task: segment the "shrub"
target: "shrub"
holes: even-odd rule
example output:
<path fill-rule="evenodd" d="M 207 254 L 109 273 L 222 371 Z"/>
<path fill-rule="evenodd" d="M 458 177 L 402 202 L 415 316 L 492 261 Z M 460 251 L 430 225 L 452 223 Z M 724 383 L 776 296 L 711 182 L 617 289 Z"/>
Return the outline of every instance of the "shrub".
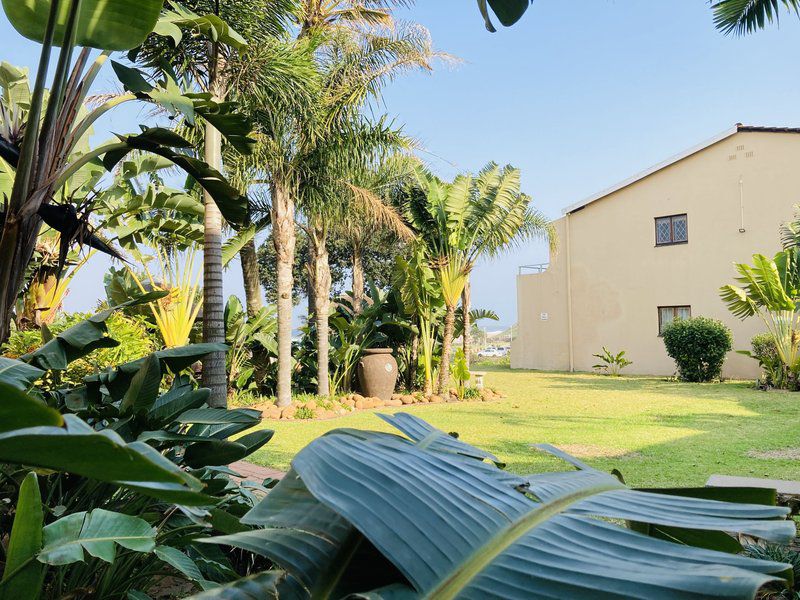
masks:
<path fill-rule="evenodd" d="M 58 374 L 57 381 L 58 385 L 68 384 L 73 385 L 80 385 L 84 377 L 97 373 L 110 367 L 136 360 L 156 350 L 158 345 L 155 339 L 148 331 L 145 318 L 137 316 L 128 316 L 117 310 L 105 321 L 109 336 L 120 343 L 112 347 L 101 347 L 69 364 L 66 370 Z M 43 330 L 18 330 L 12 333 L 7 343 L 2 347 L 3 355 L 10 358 L 18 358 L 35 350 L 43 344 Z M 60 316 L 48 329 L 51 334 L 57 335 L 69 328 L 91 317 L 91 313 L 73 313 Z M 49 383 L 56 382 L 45 382 L 46 388 Z"/>
<path fill-rule="evenodd" d="M 477 399 L 481 397 L 481 390 L 475 387 L 467 387 L 464 392 L 464 399 L 470 400 Z"/>
<path fill-rule="evenodd" d="M 679 375 L 684 380 L 694 382 L 707 382 L 719 377 L 726 354 L 732 347 L 732 337 L 729 328 L 719 321 L 705 317 L 697 317 L 673 321 L 664 328 L 663 337 L 668 355 L 675 360 Z"/>
<path fill-rule="evenodd" d="M 790 374 L 780 358 L 776 344 L 773 335 L 767 332 L 754 336 L 751 340 L 752 352 L 741 351 L 742 353 L 752 357 L 758 361 L 763 373 L 763 384 L 767 386 L 781 388 L 789 388 L 792 384 Z"/>

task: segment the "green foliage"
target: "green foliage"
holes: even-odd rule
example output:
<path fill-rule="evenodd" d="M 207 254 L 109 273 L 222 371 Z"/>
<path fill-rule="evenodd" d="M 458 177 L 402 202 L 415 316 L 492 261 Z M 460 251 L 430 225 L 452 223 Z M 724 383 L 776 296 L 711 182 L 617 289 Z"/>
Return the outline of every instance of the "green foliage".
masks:
<path fill-rule="evenodd" d="M 774 544 L 766 544 L 762 545 L 754 544 L 749 544 L 744 546 L 744 554 L 752 558 L 783 563 L 790 565 L 795 585 L 800 581 L 800 553 L 795 548 Z M 791 590 L 785 589 L 781 586 L 772 585 L 767 589 L 762 591 L 762 598 L 765 600 L 800 600 L 800 591 L 796 589 Z"/>
<path fill-rule="evenodd" d="M 470 400 L 477 399 L 481 397 L 481 390 L 475 387 L 467 387 L 464 391 L 463 399 Z"/>
<path fill-rule="evenodd" d="M 304 420 L 313 419 L 315 415 L 314 411 L 311 407 L 304 405 L 300 405 L 297 409 L 295 413 L 295 418 L 297 419 Z"/>
<path fill-rule="evenodd" d="M 726 355 L 732 349 L 732 336 L 729 328 L 720 321 L 704 317 L 696 317 L 687 319 L 677 320 L 666 325 L 663 332 L 663 337 L 668 355 L 675 360 L 680 377 L 684 380 L 694 382 L 709 382 L 719 377 Z"/>
<path fill-rule="evenodd" d="M 112 3 L 105 0 L 82 0 L 77 16 L 77 23 L 74 44 L 104 50 L 128 50 L 141 44 L 157 23 L 164 0 L 116 0 Z M 52 2 L 45 0 L 3 0 L 3 7 L 10 22 L 21 35 L 38 42 L 44 42 Z M 66 26 L 72 2 L 61 2 L 59 7 L 55 24 L 55 45 L 60 46 L 64 41 Z"/>
<path fill-rule="evenodd" d="M 762 370 L 763 378 L 762 384 L 767 387 L 774 387 L 780 389 L 794 389 L 797 385 L 797 376 L 783 364 L 772 334 L 766 332 L 755 336 L 751 340 L 752 351 L 737 351 L 757 360 Z"/>
<path fill-rule="evenodd" d="M 593 354 L 592 356 L 601 360 L 603 362 L 593 365 L 592 368 L 612 376 L 619 376 L 621 370 L 633 363 L 625 357 L 626 351 L 623 350 L 615 354 L 611 352 L 603 345 L 602 354 Z"/>
<path fill-rule="evenodd" d="M 454 361 L 451 372 L 453 378 L 455 382 L 459 399 L 464 400 L 466 384 L 471 377 L 465 354 L 462 348 L 458 348 L 455 353 L 454 357 Z"/>
<path fill-rule="evenodd" d="M 130 317 L 121 312 L 113 312 L 106 321 L 109 337 L 120 343 L 113 347 L 102 347 L 79 359 L 70 362 L 67 367 L 52 384 L 80 385 L 85 377 L 115 365 L 132 361 L 145 356 L 156 349 L 157 341 L 149 329 L 145 319 L 137 316 Z M 11 358 L 17 358 L 32 352 L 42 344 L 42 332 L 38 330 L 16 330 L 2 349 L 4 355 Z M 72 313 L 61 317 L 48 328 L 51 334 L 57 335 L 90 317 L 90 313 Z"/>
<path fill-rule="evenodd" d="M 196 389 L 190 377 L 180 372 L 209 352 L 223 349 L 218 345 L 197 345 L 159 351 L 85 377 L 80 385 L 49 390 L 33 387 L 29 395 L 0 382 L 0 459 L 6 479 L 0 481 L 0 501 L 17 514 L 13 528 L 23 532 L 28 545 L 14 544 L 14 556 L 34 560 L 26 565 L 47 564 L 42 585 L 28 586 L 48 598 L 60 598 L 79 589 L 94 589 L 99 597 L 123 597 L 136 584 L 169 565 L 177 575 L 204 589 L 236 578 L 232 560 L 211 546 L 199 546 L 194 540 L 200 533 L 214 530 L 222 534 L 243 530 L 237 519 L 256 503 L 253 491 L 267 491 L 252 483 L 243 488 L 231 480 L 226 464 L 247 457 L 270 440 L 272 432 L 264 429 L 240 435 L 260 422 L 260 412 L 248 409 L 230 410 L 206 407 L 209 389 Z M 114 317 L 107 311 L 73 325 L 52 339 L 49 351 L 35 350 L 23 356 L 22 360 L 61 367 L 58 356 L 68 361 L 88 355 L 98 340 L 115 349 L 106 326 Z M 14 385 L 41 374 L 8 368 L 26 363 L 5 357 L 2 363 Z M 28 572 L 26 567 L 0 585 L 0 598 L 19 582 L 42 576 L 42 572 Z M 32 484 L 24 483 L 18 496 L 14 491 L 14 478 L 36 481 L 31 468 L 45 469 L 34 491 L 42 491 L 38 510 Z"/>
<path fill-rule="evenodd" d="M 781 3 L 787 11 L 797 14 L 800 9 L 800 2 L 796 0 L 716 0 L 712 6 L 715 26 L 726 34 L 732 34 L 743 35 L 763 29 L 766 25 L 779 20 L 780 7 Z"/>
<path fill-rule="evenodd" d="M 333 589 L 340 598 L 354 592 L 371 597 L 419 597 L 438 598 L 472 597 L 529 598 L 532 590 L 549 597 L 640 596 L 753 598 L 762 584 L 787 577 L 787 565 L 668 541 L 629 529 L 625 523 L 640 523 L 651 527 L 668 526 L 680 542 L 699 529 L 711 540 L 731 538 L 719 532 L 742 533 L 781 543 L 792 539 L 796 531 L 786 508 L 715 500 L 716 490 L 636 490 L 628 488 L 616 477 L 592 468 L 553 447 L 542 444 L 536 447 L 570 464 L 573 469 L 562 472 L 517 476 L 504 471 L 495 456 L 465 443 L 406 413 L 381 417 L 404 435 L 339 428 L 312 442 L 294 458 L 292 471 L 242 520 L 257 529 L 205 540 L 250 551 L 267 559 L 286 574 L 296 587 L 290 597 L 305 598 L 324 597 Z M 202 597 L 228 598 L 224 587 Z M 276 573 L 263 575 L 274 586 Z M 252 579 L 241 583 L 257 590 Z M 575 550 L 590 547 L 589 555 Z"/>
<path fill-rule="evenodd" d="M 224 309 L 225 339 L 229 347 L 227 356 L 228 390 L 237 390 L 258 389 L 269 367 L 270 358 L 277 354 L 277 318 L 274 306 L 263 307 L 257 314 L 248 317 L 239 299 L 235 296 L 230 296 Z"/>

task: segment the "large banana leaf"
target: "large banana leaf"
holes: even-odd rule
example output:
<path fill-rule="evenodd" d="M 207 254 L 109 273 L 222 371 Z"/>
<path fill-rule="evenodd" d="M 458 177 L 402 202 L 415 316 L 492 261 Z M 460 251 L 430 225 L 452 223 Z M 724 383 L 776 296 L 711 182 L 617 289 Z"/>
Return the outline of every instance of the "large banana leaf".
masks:
<path fill-rule="evenodd" d="M 138 135 L 117 136 L 126 147 L 108 152 L 104 157 L 103 162 L 107 170 L 112 171 L 117 164 L 132 151 L 137 150 L 154 154 L 170 161 L 190 175 L 213 199 L 226 221 L 234 225 L 243 224 L 248 213 L 248 198 L 229 183 L 221 173 L 204 162 L 174 150 L 171 148 L 188 148 L 192 145 L 186 140 L 170 130 L 161 128 L 143 128 L 143 132 Z"/>
<path fill-rule="evenodd" d="M 5 566 L 0 584 L 0 598 L 19 600 L 34 600 L 38 598 L 44 572 L 43 566 L 34 560 L 43 543 L 42 531 L 44 519 L 41 495 L 37 475 L 33 472 L 29 472 L 21 484 L 16 505 L 16 512 L 5 558 Z"/>
<path fill-rule="evenodd" d="M 378 432 L 336 430 L 312 442 L 292 460 L 293 471 L 244 520 L 267 528 L 210 540 L 246 548 L 270 558 L 303 584 L 309 598 L 323 589 L 341 593 L 392 586 L 363 597 L 508 598 L 638 597 L 643 598 L 752 598 L 761 586 L 787 573 L 784 564 L 675 544 L 636 533 L 617 524 L 621 520 L 667 525 L 689 529 L 742 533 L 784 543 L 796 534 L 785 508 L 738 504 L 632 490 L 610 475 L 591 469 L 519 478 L 477 459 L 483 454 L 406 414 L 393 419 L 416 440 Z M 381 557 L 398 570 L 383 569 L 373 588 L 363 586 L 366 573 L 375 575 Z"/>
<path fill-rule="evenodd" d="M 77 512 L 64 517 L 44 527 L 44 544 L 37 558 L 40 562 L 51 565 L 65 565 L 84 560 L 84 551 L 93 556 L 109 563 L 113 563 L 116 553 L 116 545 L 137 552 L 151 552 L 155 547 L 155 539 L 156 529 L 143 519 L 97 508 L 89 512 Z"/>
<path fill-rule="evenodd" d="M 223 599 L 228 600 L 259 600 L 283 598 L 293 598 L 302 597 L 302 590 L 295 580 L 282 571 L 267 571 L 253 576 L 241 579 L 233 583 L 193 596 L 195 600 Z"/>
<path fill-rule="evenodd" d="M 108 390 L 113 400 L 121 400 L 127 392 L 133 378 L 145 363 L 148 357 L 143 358 L 120 365 L 112 369 L 84 378 L 84 380 L 93 393 L 98 393 L 101 386 Z M 192 365 L 210 352 L 221 351 L 226 351 L 228 347 L 224 344 L 192 344 L 190 345 L 158 351 L 152 354 L 159 360 L 161 373 L 171 372 L 178 373 Z M 203 394 L 202 390 L 197 390 L 197 394 Z M 154 406 L 158 405 L 157 401 Z"/>
<path fill-rule="evenodd" d="M 20 390 L 27 390 L 34 382 L 45 374 L 45 371 L 21 361 L 5 357 L 0 357 L 0 382 L 10 385 Z"/>
<path fill-rule="evenodd" d="M 159 18 L 165 0 L 82 0 L 78 16 L 76 45 L 108 50 L 126 50 L 139 46 L 153 30 Z M 56 0 L 3 0 L 3 8 L 12 26 L 23 36 L 38 42 L 43 42 L 51 5 Z M 72 0 L 61 0 L 54 38 L 54 45 L 60 45 L 64 37 L 64 29 Z"/>
<path fill-rule="evenodd" d="M 187 504 L 207 504 L 209 499 L 198 492 L 203 488 L 202 483 L 143 442 L 126 443 L 117 433 L 108 429 L 98 432 L 73 415 L 61 415 L 56 411 L 10 387 L 0 384 L 0 448 L 0 462 L 21 465 L 26 465 L 67 472 L 140 490 L 150 496 L 177 501 Z"/>

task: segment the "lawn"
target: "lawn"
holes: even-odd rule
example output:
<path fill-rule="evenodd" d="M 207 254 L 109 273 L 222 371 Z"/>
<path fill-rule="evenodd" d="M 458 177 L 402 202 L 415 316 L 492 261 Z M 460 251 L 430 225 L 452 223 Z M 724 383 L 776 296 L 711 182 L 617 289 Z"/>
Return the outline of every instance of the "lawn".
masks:
<path fill-rule="evenodd" d="M 546 442 L 557 446 L 602 470 L 620 469 L 629 484 L 640 486 L 702 485 L 712 473 L 800 480 L 800 393 L 758 392 L 749 383 L 689 384 L 657 378 L 631 377 L 612 378 L 595 375 L 512 371 L 501 368 L 487 374 L 487 384 L 505 392 L 507 399 L 489 403 L 441 404 L 365 411 L 328 421 L 264 421 L 263 426 L 277 431 L 272 441 L 249 459 L 262 465 L 287 469 L 292 456 L 316 437 L 336 427 L 391 430 L 372 413 L 406 410 L 447 432 L 457 431 L 463 440 L 493 452 L 515 473 L 558 469 L 560 463 L 531 449 L 529 444 Z"/>

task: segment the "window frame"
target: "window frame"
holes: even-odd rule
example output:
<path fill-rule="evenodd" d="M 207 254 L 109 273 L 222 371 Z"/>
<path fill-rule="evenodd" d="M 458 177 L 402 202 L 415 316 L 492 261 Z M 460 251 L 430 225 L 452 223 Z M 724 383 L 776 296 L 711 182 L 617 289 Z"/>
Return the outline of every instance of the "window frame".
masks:
<path fill-rule="evenodd" d="M 683 244 L 688 244 L 689 239 L 688 224 L 688 213 L 678 213 L 676 214 L 659 216 L 654 218 L 655 247 L 678 245 Z M 675 241 L 674 224 L 674 220 L 678 217 L 684 217 L 686 220 L 686 240 Z M 658 242 L 658 226 L 659 220 L 669 219 L 670 229 L 670 242 Z"/>
<path fill-rule="evenodd" d="M 676 313 L 677 309 L 682 309 L 684 308 L 688 309 L 690 319 L 692 315 L 692 309 L 691 305 L 664 305 L 657 307 L 658 321 L 658 337 L 662 337 L 663 335 L 662 309 L 672 309 L 673 313 L 673 320 L 669 322 L 674 322 L 676 317 Z"/>

